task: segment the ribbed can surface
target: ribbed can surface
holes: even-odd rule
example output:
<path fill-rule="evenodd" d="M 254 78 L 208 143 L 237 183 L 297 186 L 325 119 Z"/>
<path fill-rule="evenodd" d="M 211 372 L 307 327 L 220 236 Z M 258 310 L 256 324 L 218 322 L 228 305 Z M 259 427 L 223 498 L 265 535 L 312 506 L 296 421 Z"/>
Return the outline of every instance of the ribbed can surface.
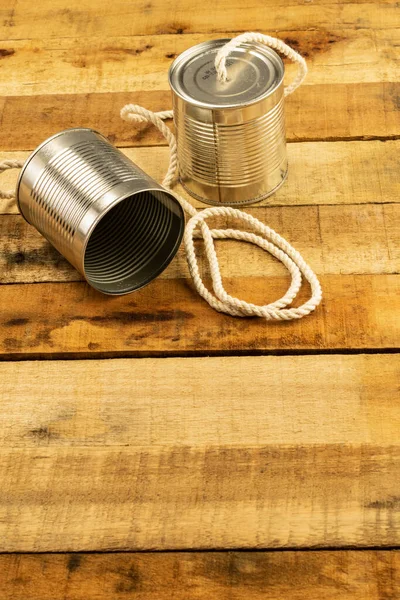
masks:
<path fill-rule="evenodd" d="M 184 215 L 179 203 L 171 193 L 165 190 L 113 146 L 100 134 L 90 129 L 78 128 L 59 133 L 41 144 L 27 160 L 21 172 L 17 186 L 17 201 L 22 215 L 81 272 L 90 284 L 101 292 L 109 294 L 125 294 L 146 285 L 166 267 L 177 251 L 184 231 Z"/>
<path fill-rule="evenodd" d="M 284 67 L 281 59 L 273 50 L 260 44 L 245 44 L 234 49 L 227 61 L 229 80 L 223 83 L 217 80 L 214 62 L 217 50 L 230 40 L 224 39 L 202 43 L 186 51 L 176 58 L 170 69 L 169 80 L 172 91 L 174 116 L 177 140 L 180 181 L 189 193 L 204 202 L 219 205 L 252 204 L 272 194 L 285 180 L 287 173 L 287 163 L 284 112 L 284 94 L 283 85 Z"/>

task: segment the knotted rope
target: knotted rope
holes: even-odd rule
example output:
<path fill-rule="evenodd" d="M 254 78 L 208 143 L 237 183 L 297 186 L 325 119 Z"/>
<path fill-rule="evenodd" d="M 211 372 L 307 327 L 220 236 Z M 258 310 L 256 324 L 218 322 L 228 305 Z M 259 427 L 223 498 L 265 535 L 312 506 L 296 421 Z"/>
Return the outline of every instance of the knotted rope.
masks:
<path fill-rule="evenodd" d="M 268 46 L 285 56 L 298 65 L 298 72 L 296 77 L 292 83 L 284 88 L 284 95 L 287 96 L 294 92 L 301 84 L 306 76 L 308 71 L 306 62 L 304 58 L 292 48 L 279 39 L 256 32 L 247 32 L 232 39 L 228 43 L 221 47 L 216 56 L 215 61 L 215 66 L 217 73 L 217 77 L 219 81 L 224 82 L 228 80 L 228 75 L 226 67 L 226 58 L 232 51 L 236 47 L 241 44 L 255 42 Z"/>
<path fill-rule="evenodd" d="M 317 307 L 322 298 L 322 290 L 317 277 L 299 253 L 280 235 L 257 219 L 242 211 L 229 207 L 221 207 L 209 208 L 198 212 L 187 200 L 174 192 L 182 207 L 191 217 L 186 226 L 184 237 L 184 243 L 188 265 L 196 290 L 215 310 L 231 315 L 241 317 L 257 316 L 270 320 L 287 320 L 298 319 L 307 315 Z M 272 303 L 260 306 L 236 298 L 227 293 L 224 288 L 214 243 L 214 239 L 231 239 L 253 243 L 272 255 L 285 265 L 292 277 L 289 288 L 283 297 Z M 123 107 L 120 114 L 122 119 L 129 122 L 150 122 L 158 128 L 168 143 L 170 151 L 170 160 L 168 170 L 162 183 L 165 188 L 171 190 L 178 164 L 176 138 L 162 120 L 173 117 L 173 111 L 152 112 L 138 105 L 129 104 Z M 300 55 L 280 40 L 256 33 L 246 33 L 235 38 L 220 49 L 215 60 L 218 77 L 226 81 L 227 73 L 225 63 L 226 57 L 234 47 L 241 43 L 256 41 L 271 46 L 299 64 L 299 72 L 295 80 L 285 91 L 285 95 L 292 93 L 301 83 L 307 72 L 306 63 Z M 203 239 L 206 257 L 208 261 L 212 280 L 213 293 L 206 288 L 201 278 L 193 240 L 200 237 Z M 235 229 L 210 229 L 206 222 L 209 218 L 219 216 L 232 217 L 245 223 L 252 231 L 246 231 Z M 301 306 L 288 308 L 296 296 L 302 284 L 302 275 L 311 285 L 311 298 Z"/>

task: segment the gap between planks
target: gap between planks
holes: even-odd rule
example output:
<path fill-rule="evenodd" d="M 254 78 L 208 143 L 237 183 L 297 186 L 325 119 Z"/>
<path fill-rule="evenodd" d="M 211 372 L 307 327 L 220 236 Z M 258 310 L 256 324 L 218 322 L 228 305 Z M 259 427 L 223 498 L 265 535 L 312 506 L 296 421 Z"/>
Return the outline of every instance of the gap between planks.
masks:
<path fill-rule="evenodd" d="M 256 350 L 232 351 L 226 350 L 210 352 L 205 350 L 179 352 L 169 351 L 167 355 L 164 351 L 142 351 L 98 352 L 89 351 L 87 352 L 63 352 L 48 354 L 38 353 L 22 354 L 2 353 L 0 356 L 0 364 L 5 362 L 48 361 L 73 361 L 80 360 L 84 361 L 91 360 L 120 360 L 129 359 L 129 360 L 178 358 L 241 357 L 285 357 L 308 356 L 334 356 L 383 355 L 400 354 L 400 346 L 396 348 L 364 349 L 336 348 L 333 350 L 315 349 L 295 350 Z"/>

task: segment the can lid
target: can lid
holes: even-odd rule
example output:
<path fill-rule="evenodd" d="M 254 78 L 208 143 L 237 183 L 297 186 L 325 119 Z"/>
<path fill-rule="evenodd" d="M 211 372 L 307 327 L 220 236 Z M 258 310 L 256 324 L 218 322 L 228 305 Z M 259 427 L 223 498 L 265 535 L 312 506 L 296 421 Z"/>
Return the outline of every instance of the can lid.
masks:
<path fill-rule="evenodd" d="M 193 104 L 207 108 L 230 108 L 246 106 L 252 104 L 273 93 L 283 80 L 284 72 L 284 65 L 279 55 L 269 47 L 256 43 L 244 44 L 233 49 L 226 60 L 229 81 L 225 82 L 218 81 L 214 64 L 216 55 L 221 46 L 227 43 L 230 39 L 219 39 L 205 42 L 190 48 L 178 56 L 172 64 L 169 73 L 169 80 L 172 90 L 186 101 Z"/>

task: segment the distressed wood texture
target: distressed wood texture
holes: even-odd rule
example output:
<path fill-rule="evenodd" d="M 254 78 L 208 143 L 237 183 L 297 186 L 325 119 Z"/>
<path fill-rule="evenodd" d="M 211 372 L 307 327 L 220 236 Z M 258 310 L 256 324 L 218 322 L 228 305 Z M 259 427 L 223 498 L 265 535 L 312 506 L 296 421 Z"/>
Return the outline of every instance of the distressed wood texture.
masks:
<path fill-rule="evenodd" d="M 62 130 L 79 125 L 99 130 L 118 146 L 157 145 L 164 144 L 165 140 L 151 125 L 143 124 L 134 127 L 121 120 L 120 113 L 122 106 L 133 101 L 151 110 L 163 110 L 171 108 L 171 95 L 169 91 L 143 91 L 107 93 L 36 95 L 33 103 L 31 96 L 14 96 L 0 97 L 0 115 L 2 126 L 0 132 L 0 147 L 5 151 L 33 149 L 46 138 Z M 332 140 L 343 139 L 398 138 L 400 134 L 400 122 L 398 115 L 400 84 L 396 82 L 375 82 L 370 83 L 303 86 L 286 100 L 286 133 L 288 141 Z M 35 122 L 35 127 L 27 128 L 26 123 Z"/>
<path fill-rule="evenodd" d="M 19 96 L 43 94 L 60 94 L 106 92 L 129 92 L 134 94 L 139 91 L 168 90 L 167 71 L 174 58 L 189 47 L 206 40 L 221 38 L 221 33 L 204 33 L 202 34 L 131 36 L 114 37 L 60 38 L 3 41 L 0 52 L 2 72 L 0 84 L 0 96 Z M 398 81 L 400 75 L 400 67 L 397 48 L 400 42 L 400 32 L 398 28 L 380 30 L 364 29 L 352 29 L 338 30 L 330 28 L 301 31 L 278 31 L 274 33 L 306 57 L 310 70 L 303 85 L 311 86 L 317 84 L 349 84 Z M 292 78 L 296 67 L 286 60 L 287 79 Z M 238 32 L 226 31 L 223 36 L 232 37 Z"/>
<path fill-rule="evenodd" d="M 375 204 L 396 203 L 400 201 L 400 181 L 398 176 L 399 168 L 400 140 L 388 140 L 388 141 L 314 142 L 292 143 L 288 145 L 288 156 L 290 164 L 288 181 L 275 194 L 251 208 L 256 211 L 260 206 L 289 206 L 347 204 Z M 168 167 L 169 151 L 164 147 L 123 148 L 124 153 L 158 181 L 162 181 Z M 17 170 L 10 170 L 1 175 L 1 184 L 6 190 L 15 188 L 17 177 Z M 0 214 L 16 214 L 18 210 L 14 201 L 0 199 Z M 0 160 L 13 159 L 23 160 L 28 156 L 28 152 L 0 152 Z M 178 185 L 175 189 L 198 208 L 205 208 L 204 204 L 191 197 Z"/>
<path fill-rule="evenodd" d="M 0 556 L 0 586 L 3 590 L 3 600 L 115 600 L 124 600 L 128 598 L 135 600 L 206 600 L 276 600 L 280 598 L 287 600 L 393 600 L 399 597 L 400 551 L 272 552 L 243 552 L 144 554 L 116 553 L 90 556 L 86 554 Z"/>
<path fill-rule="evenodd" d="M 79 125 L 91 126 L 112 137 L 115 142 L 124 146 L 162 143 L 162 139 L 152 128 L 140 127 L 133 130 L 119 119 L 119 111 L 123 104 L 132 101 L 156 109 L 169 107 L 171 103 L 167 80 L 167 69 L 174 56 L 195 43 L 220 34 L 206 32 L 202 34 L 108 37 L 87 37 L 83 42 L 79 38 L 13 39 L 3 43 L 0 53 L 4 73 L 0 87 L 1 98 L 0 105 L 2 124 L 0 143 L 4 150 L 29 150 L 50 135 L 64 128 Z M 396 49 L 399 44 L 399 28 L 373 30 L 360 29 L 289 31 L 280 30 L 276 33 L 306 56 L 310 65 L 310 74 L 305 84 L 287 103 L 287 135 L 289 141 L 315 139 L 397 137 L 399 133 L 397 117 L 399 65 Z M 287 65 L 289 78 L 293 77 L 293 65 Z M 24 123 L 35 121 L 35 128 L 26 128 Z M 226 35 L 234 35 L 236 31 L 228 31 Z M 20 78 L 16 79 L 15 72 L 20 73 Z M 34 103 L 29 97 L 35 94 Z"/>
<path fill-rule="evenodd" d="M 121 36 L 133 35 L 205 33 L 252 30 L 262 22 L 263 29 L 272 31 L 323 28 L 330 29 L 333 23 L 337 29 L 359 28 L 384 29 L 392 27 L 398 20 L 397 4 L 395 0 L 380 2 L 364 2 L 325 0 L 309 3 L 298 0 L 288 3 L 283 0 L 271 0 L 250 3 L 245 6 L 238 0 L 221 0 L 211 6 L 207 3 L 199 3 L 195 0 L 143 0 L 128 3 L 124 0 L 116 0 L 108 11 L 105 6 L 100 11 L 97 4 L 90 1 L 71 0 L 67 6 L 64 0 L 44 0 L 38 4 L 33 4 L 28 0 L 21 0 L 1 9 L 0 39 L 35 38 L 46 39 L 72 37 L 85 38 L 92 36 L 106 35 Z"/>
<path fill-rule="evenodd" d="M 236 445 L 187 448 L 182 446 L 119 447 L 3 448 L 0 457 L 0 471 L 2 475 L 2 519 L 0 525 L 2 550 L 21 552 L 86 550 L 182 549 L 277 548 L 287 547 L 400 546 L 400 527 L 398 481 L 400 450 L 399 446 L 324 444 L 269 445 L 252 448 Z"/>
<path fill-rule="evenodd" d="M 388 355 L 257 357 L 175 358 L 163 360 L 160 370 L 160 359 L 129 359 L 98 361 L 0 362 L 2 410 L 0 414 L 0 444 L 5 448 L 96 447 L 146 447 L 151 446 L 199 448 L 241 445 L 251 448 L 259 445 L 368 444 L 388 446 L 399 445 L 400 410 L 398 382 L 400 371 L 400 356 Z"/>
<path fill-rule="evenodd" d="M 187 279 L 159 279 L 134 295 L 105 298 L 84 283 L 16 284 L 0 286 L 0 299 L 3 320 L 0 327 L 0 358 L 38 358 L 102 356 L 154 356 L 206 354 L 347 350 L 372 350 L 399 349 L 400 275 L 383 275 L 326 275 L 320 278 L 324 294 L 323 303 L 314 313 L 303 320 L 287 322 L 266 322 L 261 319 L 241 319 L 219 314 L 201 299 Z M 266 278 L 256 277 L 224 278 L 228 292 L 259 304 L 272 301 L 282 296 L 289 284 L 288 278 L 270 276 Z M 298 302 L 305 301 L 307 292 L 304 288 L 298 298 Z"/>
<path fill-rule="evenodd" d="M 365 204 L 361 205 L 334 206 L 253 208 L 246 211 L 278 231 L 296 247 L 319 274 L 349 274 L 390 273 L 395 274 L 400 272 L 400 204 Z M 82 281 L 83 277 L 33 228 L 18 215 L 0 216 L 0 282 L 6 283 Z M 256 246 L 223 241 L 216 244 L 222 272 L 228 277 L 259 277 L 262 272 L 266 277 L 283 275 L 285 270 L 281 263 L 268 257 Z M 190 278 L 183 246 L 171 265 L 161 274 L 160 279 Z M 198 253 L 201 258 L 201 271 L 206 272 L 206 260 L 202 251 L 203 245 L 198 241 Z M 227 225 L 226 219 L 220 219 L 215 225 L 223 227 Z"/>
<path fill-rule="evenodd" d="M 3 550 L 22 551 L 199 548 L 399 545 L 400 539 L 399 499 L 398 494 L 400 408 L 398 386 L 399 358 L 394 356 L 289 357 L 165 359 L 161 370 L 158 360 L 82 361 L 42 363 L 3 363 L 1 368 L 4 415 L 0 423 L 2 451 L 0 455 L 1 495 L 0 537 Z"/>
<path fill-rule="evenodd" d="M 156 111 L 172 106 L 166 71 L 176 55 L 198 42 L 256 29 L 279 37 L 306 56 L 310 71 L 304 85 L 286 101 L 286 123 L 290 169 L 289 180 L 273 197 L 247 210 L 286 237 L 319 274 L 324 292 L 323 304 L 305 320 L 270 324 L 258 319 L 235 319 L 215 312 L 194 292 L 182 250 L 161 277 L 137 294 L 120 297 L 102 297 L 18 214 L 13 200 L 0 200 L 0 552 L 45 554 L 0 554 L 0 600 L 154 600 L 397 600 L 400 596 L 400 552 L 389 548 L 400 547 L 400 318 L 400 170 L 400 34 L 398 1 L 332 0 L 253 0 L 245 6 L 237 0 L 200 3 L 195 0 L 114 0 L 109 6 L 92 0 L 13 1 L 0 7 L 0 159 L 23 158 L 47 137 L 67 127 L 86 126 L 99 130 L 160 182 L 168 167 L 168 150 L 162 137 L 149 125 L 130 126 L 119 118 L 120 107 L 131 101 Z M 277 299 L 289 285 L 283 266 L 250 245 L 218 241 L 217 250 L 228 292 L 260 304 Z M 13 188 L 17 172 L 1 174 L 1 187 Z M 198 243 L 202 272 L 209 286 L 209 274 Z M 295 66 L 286 63 L 288 81 L 294 76 Z M 309 293 L 306 286 L 297 302 L 303 302 Z"/>

